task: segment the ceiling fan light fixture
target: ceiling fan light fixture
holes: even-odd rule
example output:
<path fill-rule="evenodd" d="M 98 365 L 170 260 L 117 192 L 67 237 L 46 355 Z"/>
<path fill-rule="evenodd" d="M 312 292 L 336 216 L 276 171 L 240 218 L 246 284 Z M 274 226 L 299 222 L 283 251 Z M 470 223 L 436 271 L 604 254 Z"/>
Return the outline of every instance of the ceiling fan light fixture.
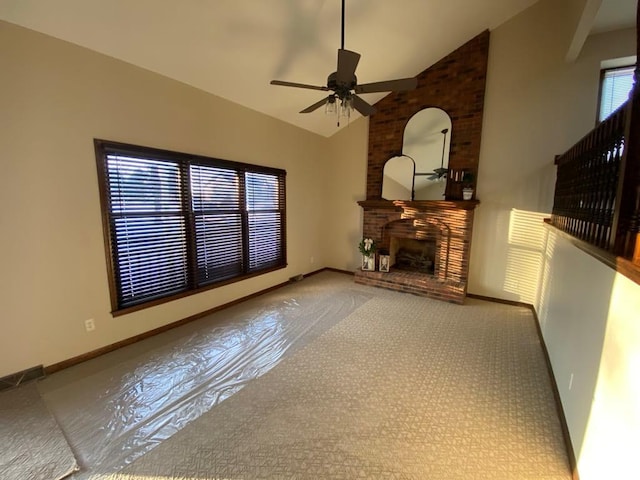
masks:
<path fill-rule="evenodd" d="M 351 96 L 346 96 L 348 97 L 344 97 L 341 101 L 340 112 L 340 116 L 348 118 L 350 118 L 351 111 L 353 110 L 353 106 Z"/>
<path fill-rule="evenodd" d="M 335 95 L 329 95 L 327 98 L 325 106 L 325 114 L 328 115 L 334 115 L 338 113 L 337 106 L 336 98 Z"/>

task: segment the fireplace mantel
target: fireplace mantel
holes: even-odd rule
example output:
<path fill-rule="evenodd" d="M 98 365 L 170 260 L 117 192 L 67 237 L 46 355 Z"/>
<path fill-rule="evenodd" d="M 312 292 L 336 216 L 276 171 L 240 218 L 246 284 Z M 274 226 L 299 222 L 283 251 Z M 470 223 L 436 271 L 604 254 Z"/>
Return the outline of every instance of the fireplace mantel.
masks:
<path fill-rule="evenodd" d="M 424 210 L 437 209 L 452 209 L 473 210 L 480 204 L 479 200 L 434 200 L 416 201 L 394 200 L 377 199 L 375 200 L 364 200 L 356 202 L 365 210 L 372 209 L 388 209 L 398 211 L 402 211 L 406 209 Z"/>

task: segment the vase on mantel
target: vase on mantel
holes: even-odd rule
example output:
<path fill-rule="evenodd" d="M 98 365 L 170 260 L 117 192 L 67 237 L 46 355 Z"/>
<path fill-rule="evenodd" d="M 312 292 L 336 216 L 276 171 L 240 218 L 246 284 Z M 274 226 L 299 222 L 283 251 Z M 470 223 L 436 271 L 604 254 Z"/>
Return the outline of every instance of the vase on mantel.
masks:
<path fill-rule="evenodd" d="M 475 176 L 473 172 L 469 171 L 464 171 L 462 178 L 463 190 L 462 188 L 463 200 L 471 200 L 473 197 Z"/>

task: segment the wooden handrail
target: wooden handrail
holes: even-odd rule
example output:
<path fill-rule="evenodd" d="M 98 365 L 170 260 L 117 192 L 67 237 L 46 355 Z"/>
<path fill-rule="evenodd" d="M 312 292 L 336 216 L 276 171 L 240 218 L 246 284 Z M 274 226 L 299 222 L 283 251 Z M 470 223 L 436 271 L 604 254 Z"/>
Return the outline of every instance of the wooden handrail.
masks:
<path fill-rule="evenodd" d="M 566 152 L 554 159 L 557 169 L 557 178 L 552 215 L 549 223 L 576 238 L 605 251 L 635 272 L 632 277 L 637 281 L 640 275 L 640 70 L 636 63 L 634 87 L 628 101 Z M 640 59 L 640 30 L 638 30 L 636 40 L 637 55 Z M 636 21 L 640 24 L 640 2 L 636 9 Z"/>
<path fill-rule="evenodd" d="M 565 153 L 556 158 L 558 169 L 552 216 L 552 225 L 578 238 L 605 250 L 612 251 L 616 236 L 615 213 L 620 170 L 623 164 L 626 148 L 625 141 L 631 102 L 626 102 L 607 119 L 586 135 Z"/>
<path fill-rule="evenodd" d="M 577 238 L 632 262 L 640 266 L 640 94 L 635 87 L 629 100 L 567 151 L 554 159 L 557 166 L 557 179 L 551 221 L 552 225 Z"/>

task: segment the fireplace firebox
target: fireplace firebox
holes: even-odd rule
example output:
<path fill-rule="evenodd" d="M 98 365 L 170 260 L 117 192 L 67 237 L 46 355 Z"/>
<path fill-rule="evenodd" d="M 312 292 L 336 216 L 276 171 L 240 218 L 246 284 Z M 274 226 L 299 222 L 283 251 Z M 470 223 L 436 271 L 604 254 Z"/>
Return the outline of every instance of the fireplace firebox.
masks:
<path fill-rule="evenodd" d="M 434 271 L 436 240 L 421 240 L 396 237 L 390 238 L 390 266 L 392 270 L 399 270 L 416 272 L 433 275 Z"/>

